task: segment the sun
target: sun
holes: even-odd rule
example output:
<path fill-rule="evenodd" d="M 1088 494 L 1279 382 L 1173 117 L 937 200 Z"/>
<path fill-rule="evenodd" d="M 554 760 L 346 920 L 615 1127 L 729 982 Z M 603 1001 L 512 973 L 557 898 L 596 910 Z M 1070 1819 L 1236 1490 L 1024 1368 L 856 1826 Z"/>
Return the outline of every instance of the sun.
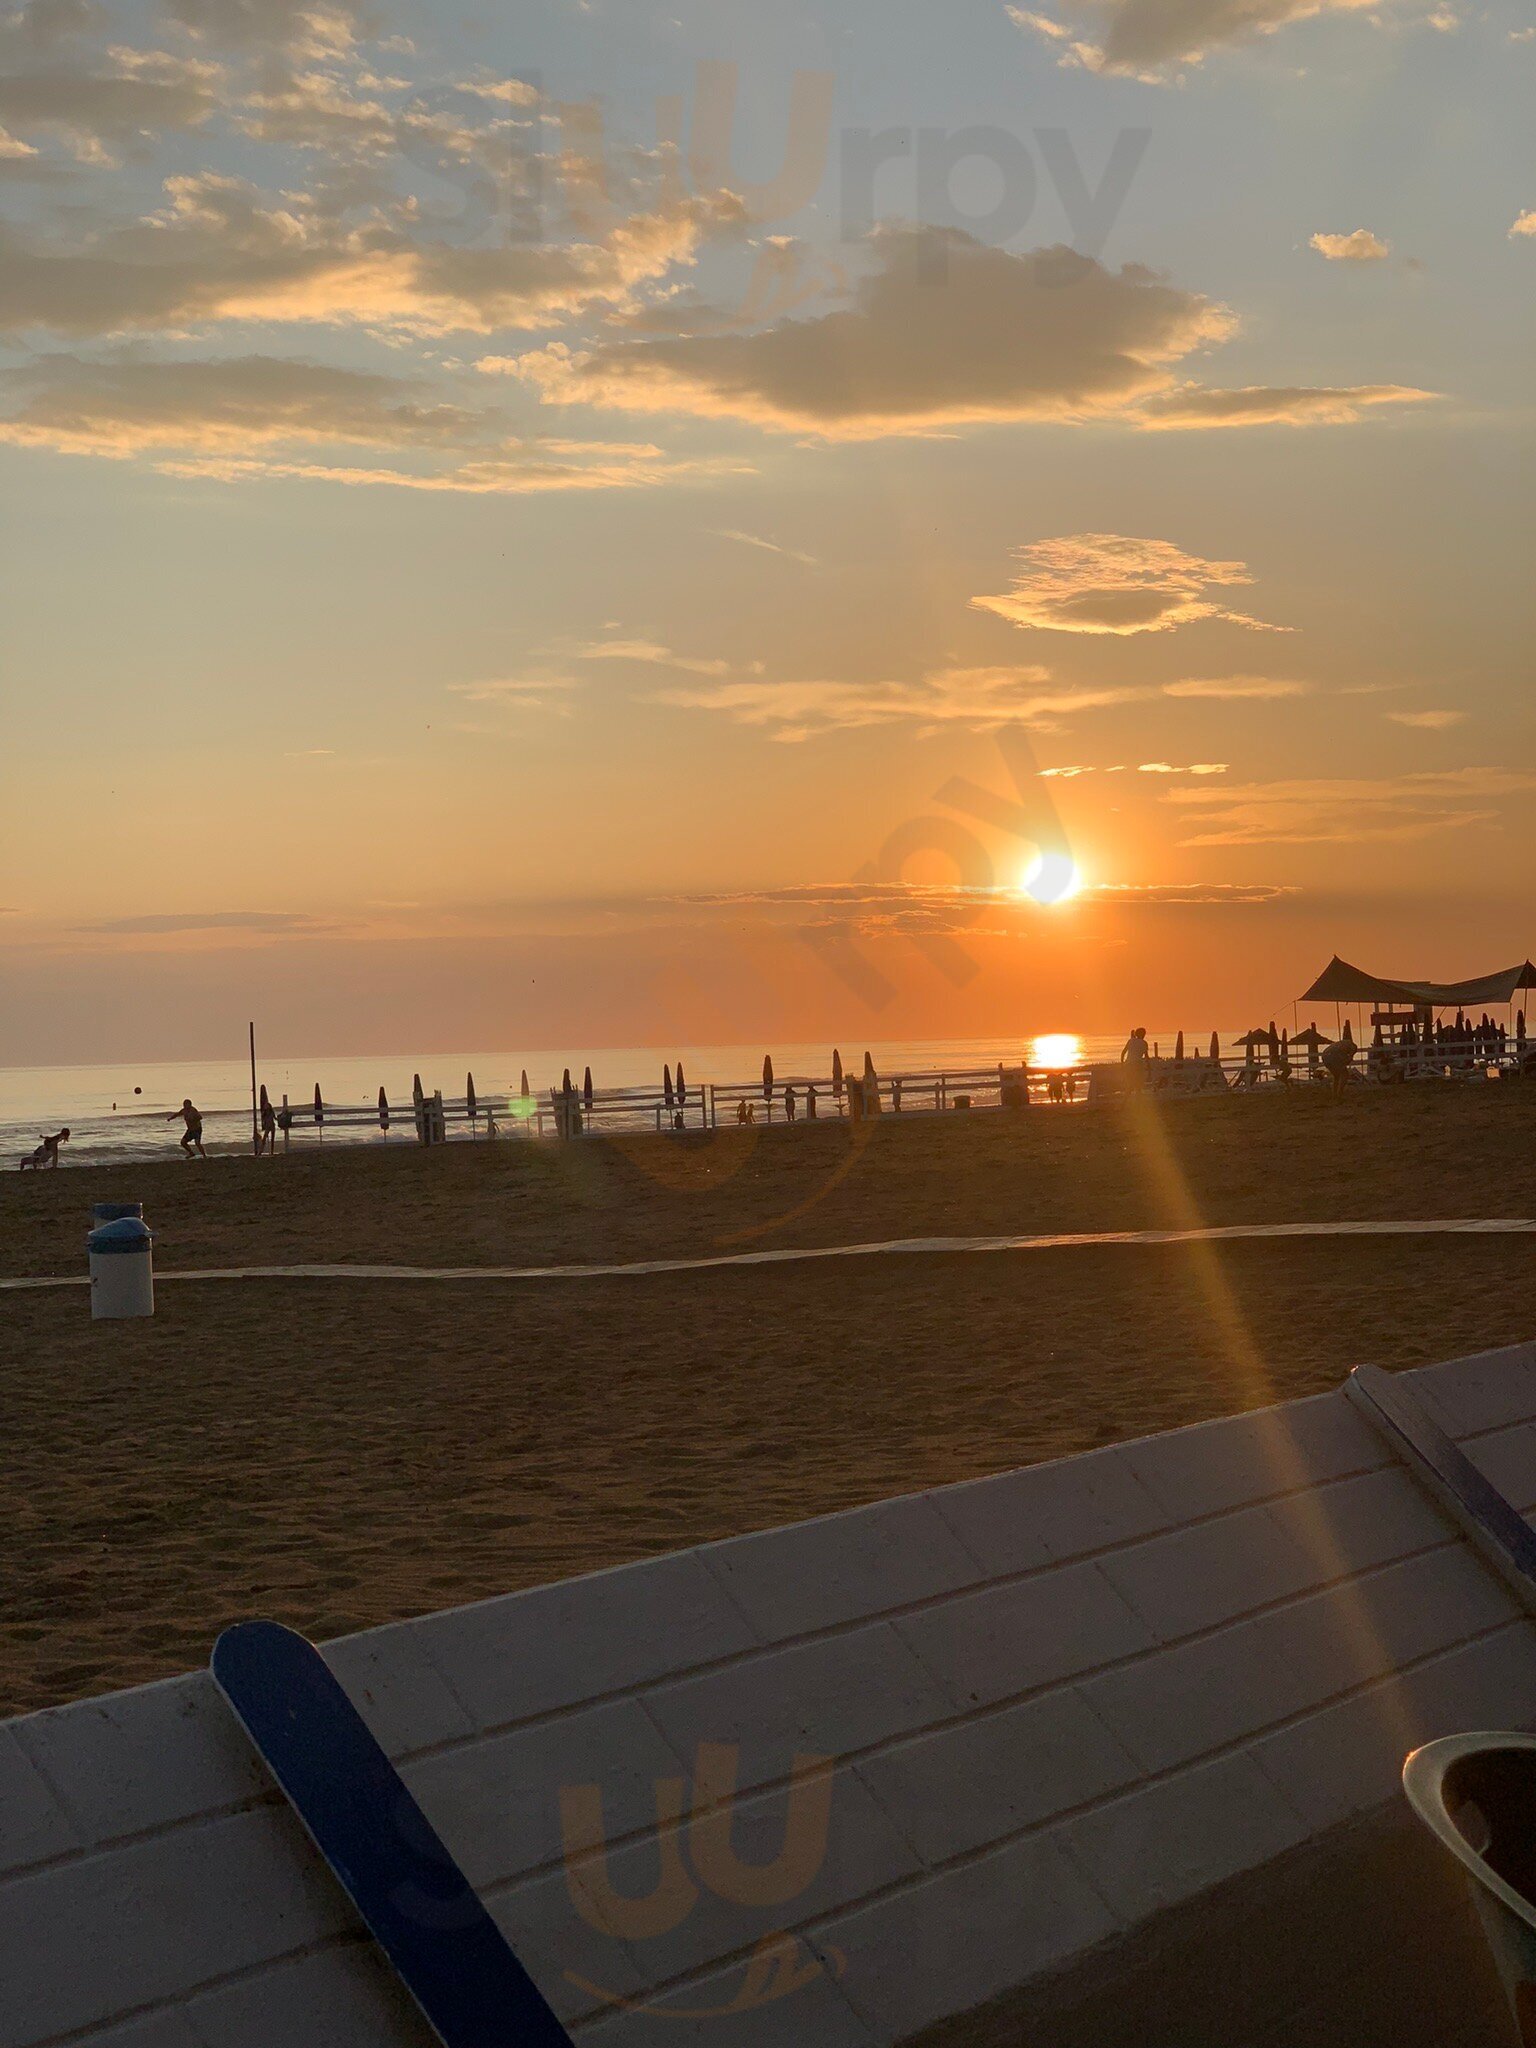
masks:
<path fill-rule="evenodd" d="M 1041 852 L 1036 854 L 1021 874 L 1019 885 L 1021 891 L 1042 905 L 1053 906 L 1069 902 L 1079 894 L 1084 885 L 1084 876 L 1077 862 L 1066 852 Z"/>

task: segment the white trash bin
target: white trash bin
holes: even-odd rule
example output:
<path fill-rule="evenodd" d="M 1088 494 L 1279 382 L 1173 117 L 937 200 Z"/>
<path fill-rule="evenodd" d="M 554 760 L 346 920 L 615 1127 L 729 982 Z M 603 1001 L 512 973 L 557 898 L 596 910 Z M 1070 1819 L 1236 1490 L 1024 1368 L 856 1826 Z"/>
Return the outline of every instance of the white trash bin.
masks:
<path fill-rule="evenodd" d="M 92 1319 L 120 1319 L 154 1316 L 152 1233 L 140 1219 L 125 1217 L 90 1232 L 88 1242 Z"/>

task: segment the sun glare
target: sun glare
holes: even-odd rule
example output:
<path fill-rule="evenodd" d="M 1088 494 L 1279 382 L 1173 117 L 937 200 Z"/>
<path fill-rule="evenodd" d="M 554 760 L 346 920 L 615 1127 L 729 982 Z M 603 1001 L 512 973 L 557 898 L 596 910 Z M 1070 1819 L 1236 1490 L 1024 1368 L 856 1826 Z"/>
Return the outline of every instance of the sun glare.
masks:
<path fill-rule="evenodd" d="M 1021 891 L 1043 905 L 1052 906 L 1068 902 L 1079 894 L 1084 882 L 1082 871 L 1070 855 L 1058 852 L 1036 854 L 1021 875 L 1019 885 Z"/>
<path fill-rule="evenodd" d="M 1074 1068 L 1081 1064 L 1081 1040 L 1074 1034 L 1056 1033 L 1037 1036 L 1033 1042 L 1030 1065 L 1038 1068 L 1058 1070 Z"/>

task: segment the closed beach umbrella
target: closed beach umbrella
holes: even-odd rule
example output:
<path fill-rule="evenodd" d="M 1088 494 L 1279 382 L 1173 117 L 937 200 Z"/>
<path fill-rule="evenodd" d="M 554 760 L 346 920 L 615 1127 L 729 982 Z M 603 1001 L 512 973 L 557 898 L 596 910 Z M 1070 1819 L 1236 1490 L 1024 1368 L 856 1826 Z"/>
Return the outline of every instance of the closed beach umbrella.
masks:
<path fill-rule="evenodd" d="M 674 1092 L 670 1064 L 664 1067 L 664 1099 L 665 1107 L 670 1110 L 674 1107 Z"/>
<path fill-rule="evenodd" d="M 1219 1034 L 1213 1030 L 1210 1042 L 1209 1056 L 1214 1061 L 1218 1061 L 1220 1057 Z"/>
<path fill-rule="evenodd" d="M 1354 1041 L 1350 1017 L 1346 1016 L 1343 1021 L 1342 1042 L 1353 1046 Z"/>
<path fill-rule="evenodd" d="M 527 1070 L 521 1070 L 520 1081 L 521 1099 L 526 1102 L 530 1096 L 530 1091 Z"/>
<path fill-rule="evenodd" d="M 773 1064 L 770 1056 L 765 1055 L 763 1065 L 762 1086 L 765 1099 L 771 1101 L 774 1089 L 774 1075 Z"/>
<path fill-rule="evenodd" d="M 1269 1054 L 1272 1062 L 1278 1064 L 1280 1055 L 1280 1040 L 1275 1021 L 1271 1020 L 1267 1034 Z"/>
<path fill-rule="evenodd" d="M 878 1080 L 871 1053 L 867 1050 L 864 1057 L 863 1079 L 864 1085 L 864 1101 L 866 1112 L 873 1112 L 879 1108 Z"/>
<path fill-rule="evenodd" d="M 384 1131 L 388 1131 L 390 1124 L 390 1111 L 385 1088 L 381 1086 L 378 1093 L 378 1112 L 380 1128 Z"/>
<path fill-rule="evenodd" d="M 314 1092 L 314 1118 L 317 1126 L 323 1126 L 324 1120 L 324 1107 L 320 1085 L 317 1081 Z"/>
<path fill-rule="evenodd" d="M 1175 1063 L 1183 1063 L 1185 1056 L 1185 1043 L 1184 1034 L 1182 1030 L 1177 1033 L 1174 1054 Z"/>
<path fill-rule="evenodd" d="M 1522 1007 L 1517 1011 L 1516 1032 L 1517 1043 L 1525 1044 L 1527 1035 L 1526 1014 Z"/>
<path fill-rule="evenodd" d="M 568 1067 L 563 1070 L 562 1093 L 567 1096 L 573 1094 L 573 1084 L 570 1070 Z"/>
<path fill-rule="evenodd" d="M 682 1061 L 678 1061 L 676 1071 L 676 1087 L 677 1099 L 679 1106 L 686 1106 L 687 1097 L 685 1076 Z"/>
<path fill-rule="evenodd" d="M 473 1123 L 477 1118 L 478 1112 L 477 1097 L 472 1073 L 468 1073 L 466 1079 L 466 1104 L 468 1117 Z"/>
<path fill-rule="evenodd" d="M 584 1071 L 583 1098 L 586 1110 L 590 1113 L 593 1105 L 593 1098 L 594 1092 L 591 1068 L 587 1066 Z"/>
<path fill-rule="evenodd" d="M 832 1090 L 835 1098 L 841 1099 L 844 1088 L 844 1072 L 839 1051 L 834 1047 L 832 1058 Z"/>

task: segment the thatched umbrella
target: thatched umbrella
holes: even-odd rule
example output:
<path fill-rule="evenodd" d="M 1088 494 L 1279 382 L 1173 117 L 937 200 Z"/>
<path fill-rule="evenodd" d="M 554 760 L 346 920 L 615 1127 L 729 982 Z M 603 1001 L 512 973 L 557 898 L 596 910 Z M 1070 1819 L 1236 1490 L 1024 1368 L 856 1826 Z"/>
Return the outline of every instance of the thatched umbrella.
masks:
<path fill-rule="evenodd" d="M 841 1100 L 844 1090 L 844 1072 L 840 1052 L 834 1047 L 832 1058 L 832 1090 L 835 1098 Z"/>
<path fill-rule="evenodd" d="M 762 1090 L 765 1100 L 771 1102 L 774 1090 L 774 1071 L 771 1056 L 765 1055 L 763 1064 L 762 1083 Z"/>
<path fill-rule="evenodd" d="M 378 1111 L 380 1129 L 386 1132 L 390 1129 L 390 1111 L 385 1087 L 381 1086 L 378 1093 Z"/>
<path fill-rule="evenodd" d="M 669 1110 L 674 1108 L 675 1100 L 670 1064 L 664 1066 L 664 1105 Z"/>
<path fill-rule="evenodd" d="M 584 1078 L 582 1091 L 584 1106 L 589 1115 L 592 1111 L 594 1094 L 593 1078 L 591 1069 L 589 1064 L 584 1071 Z"/>
<path fill-rule="evenodd" d="M 1326 1034 L 1322 1033 L 1314 1022 L 1305 1029 L 1297 1033 L 1290 1041 L 1292 1046 L 1305 1046 L 1315 1051 L 1330 1042 Z"/>

